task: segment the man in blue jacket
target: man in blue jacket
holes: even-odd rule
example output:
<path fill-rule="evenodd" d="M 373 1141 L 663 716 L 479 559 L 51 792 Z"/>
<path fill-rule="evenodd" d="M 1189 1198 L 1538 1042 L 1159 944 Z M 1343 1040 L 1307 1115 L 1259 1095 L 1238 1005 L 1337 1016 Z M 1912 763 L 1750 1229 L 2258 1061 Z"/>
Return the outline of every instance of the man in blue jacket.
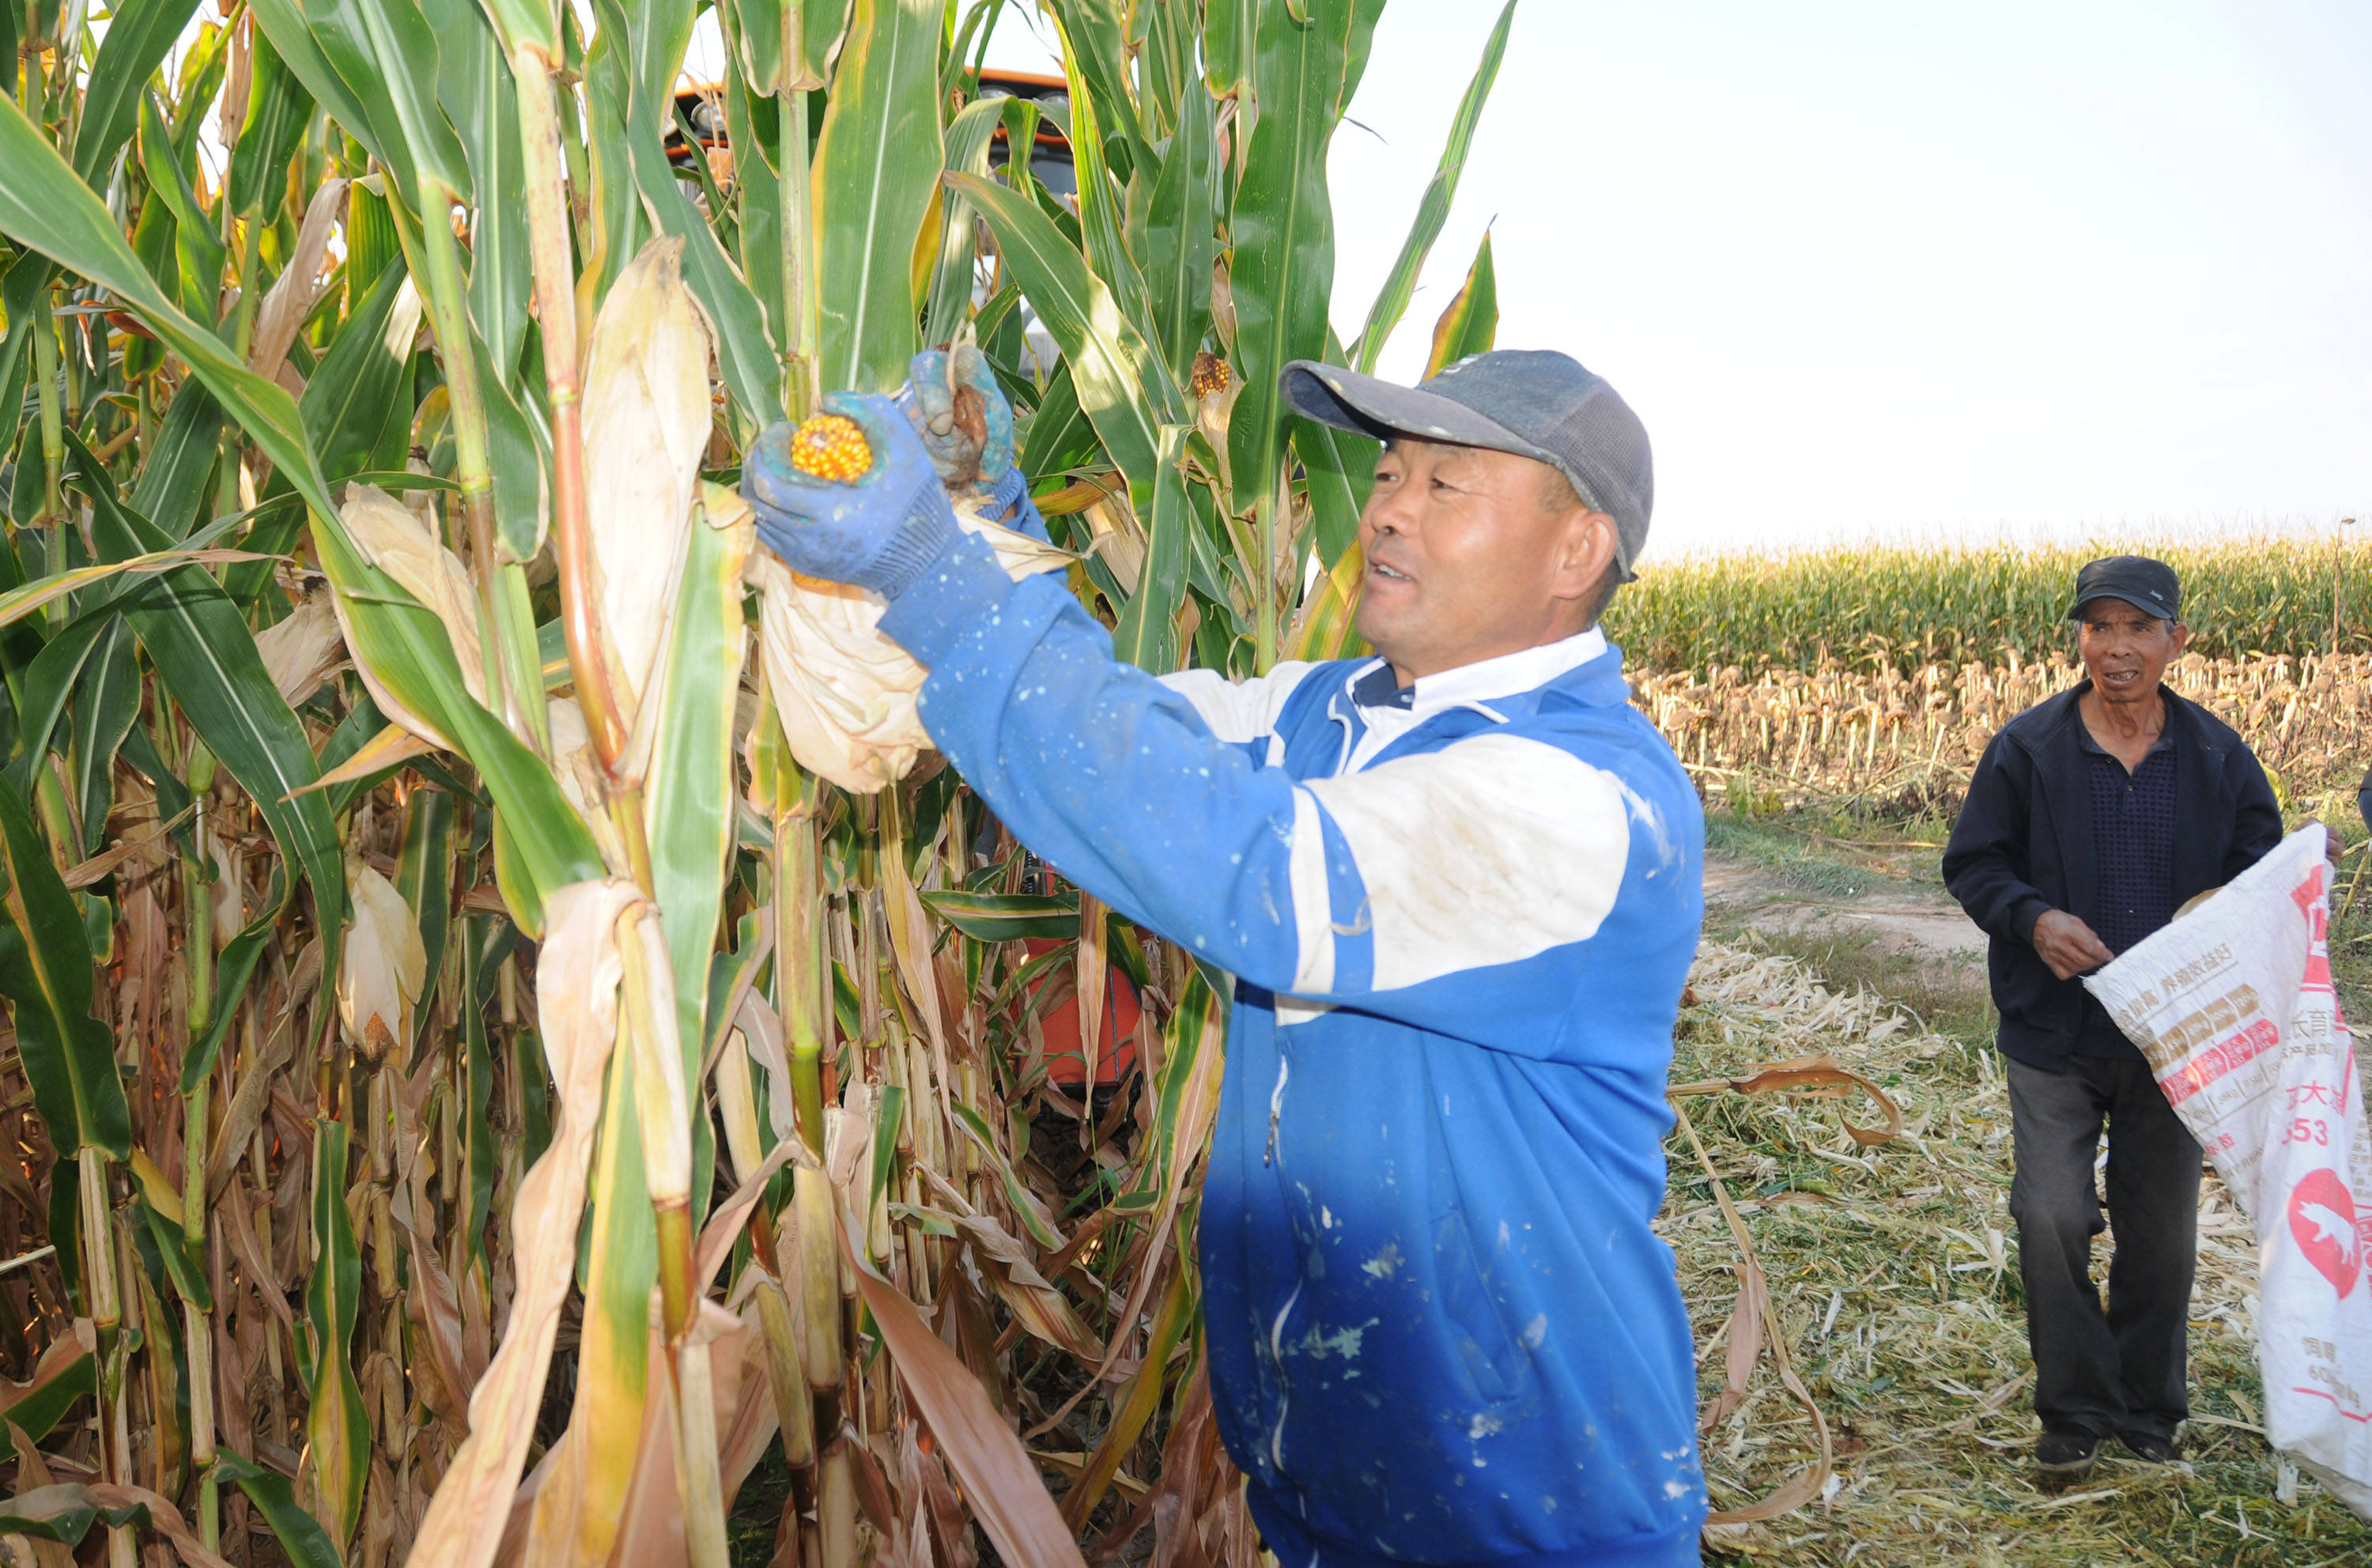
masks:
<path fill-rule="evenodd" d="M 1379 657 L 1277 668 L 1240 686 L 1204 671 L 1156 679 L 1114 659 L 1109 638 L 1056 580 L 1010 581 L 983 543 L 957 528 L 925 450 L 888 400 L 836 398 L 827 405 L 866 424 L 876 465 L 851 486 L 795 473 L 779 427 L 752 450 L 744 482 L 765 541 L 801 572 L 872 587 L 890 601 L 880 627 L 930 668 L 920 708 L 934 738 L 1017 836 L 1085 889 L 1237 979 L 1225 1080 L 1199 1234 L 1214 1407 L 1265 1539 L 1283 1564 L 1693 1565 L 1705 1504 L 1696 1442 L 1694 1355 L 1670 1252 L 1649 1228 L 1663 1196 L 1671 1029 L 1702 919 L 1702 816 L 1683 770 L 1637 711 L 1596 617 L 1645 540 L 1653 485 L 1645 429 L 1609 385 L 1562 354 L 1496 352 L 1469 359 L 1413 389 L 1308 361 L 1288 367 L 1282 390 L 1298 413 L 1388 441 L 1360 526 L 1366 566 L 1357 625 Z"/>

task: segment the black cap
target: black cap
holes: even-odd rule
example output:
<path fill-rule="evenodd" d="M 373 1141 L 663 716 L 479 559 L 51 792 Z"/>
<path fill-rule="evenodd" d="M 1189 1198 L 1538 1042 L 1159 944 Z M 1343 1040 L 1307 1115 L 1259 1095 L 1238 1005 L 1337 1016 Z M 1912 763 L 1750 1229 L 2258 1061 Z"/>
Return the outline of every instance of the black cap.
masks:
<path fill-rule="evenodd" d="M 2099 598 L 2113 598 L 2129 603 L 2154 617 L 2169 621 L 2179 620 L 2181 598 L 2179 575 L 2162 561 L 2134 555 L 2119 555 L 2096 560 L 2083 566 L 2077 574 L 2075 596 L 2067 611 L 2067 620 L 2079 619 L 2083 606 Z"/>

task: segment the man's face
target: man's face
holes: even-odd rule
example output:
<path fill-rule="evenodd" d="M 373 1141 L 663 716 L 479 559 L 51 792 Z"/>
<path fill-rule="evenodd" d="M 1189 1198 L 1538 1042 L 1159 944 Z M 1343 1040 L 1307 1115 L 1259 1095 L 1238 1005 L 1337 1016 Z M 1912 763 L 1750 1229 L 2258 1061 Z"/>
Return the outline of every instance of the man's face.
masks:
<path fill-rule="evenodd" d="M 1356 617 L 1357 631 L 1392 666 L 1403 684 L 1424 676 L 1570 636 L 1586 629 L 1586 605 L 1611 561 L 1615 536 L 1611 518 L 1576 505 L 1553 512 L 1548 504 L 1552 469 L 1529 458 L 1487 449 L 1396 438 L 1380 457 L 1359 530 L 1366 563 Z"/>
<path fill-rule="evenodd" d="M 2078 652 L 2099 699 L 2112 705 L 2149 703 L 2157 690 L 2166 668 L 2187 645 L 2188 629 L 2178 622 L 2168 622 L 2122 599 L 2103 597 L 2085 603 L 2078 611 Z"/>

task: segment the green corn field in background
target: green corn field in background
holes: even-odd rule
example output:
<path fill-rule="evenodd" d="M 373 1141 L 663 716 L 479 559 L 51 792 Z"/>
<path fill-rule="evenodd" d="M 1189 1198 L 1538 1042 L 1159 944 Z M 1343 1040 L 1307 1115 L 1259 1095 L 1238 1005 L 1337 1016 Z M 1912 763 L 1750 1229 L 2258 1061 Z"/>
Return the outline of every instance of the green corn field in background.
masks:
<path fill-rule="evenodd" d="M 1748 554 L 1651 562 L 1607 610 L 1608 631 L 1635 666 L 1666 672 L 1718 668 L 1815 670 L 1831 665 L 1864 673 L 1914 674 L 1925 666 L 2045 662 L 2072 651 L 2066 603 L 2079 566 L 2100 554 L 2143 552 L 2168 561 L 2182 577 L 2192 651 L 2218 659 L 2372 652 L 2372 543 L 2277 536 L 2194 542 L 2169 540 L 2022 547 L 2006 543 L 1958 548 L 1875 545 L 1762 556 Z"/>
<path fill-rule="evenodd" d="M 1359 79 L 1382 0 L 1046 0 L 1068 89 L 1033 99 L 983 92 L 979 62 L 1004 0 L 718 0 L 725 80 L 682 91 L 696 0 L 124 0 L 98 26 L 81 0 L 1 0 L 0 213 L 7 548 L 0 551 L 0 981 L 15 1026 L 0 1061 L 0 1413 L 19 1474 L 0 1536 L 46 1563 L 84 1548 L 126 1566 L 170 1545 L 191 1562 L 722 1563 L 747 1478 L 788 1477 L 756 1550 L 777 1562 L 1052 1563 L 1107 1559 L 1150 1527 L 1166 1562 L 1250 1564 L 1255 1541 L 1213 1428 L 1196 1334 L 1195 1169 L 1218 1088 L 1227 981 L 1052 878 L 931 761 L 872 794 L 835 788 L 798 763 L 757 649 L 765 605 L 736 465 L 755 435 L 832 389 L 891 390 L 918 348 L 970 335 L 999 368 L 1073 588 L 1135 664 L 1244 670 L 1345 648 L 1370 444 L 1283 416 L 1276 376 L 1296 356 L 1373 366 L 1445 219 L 1514 11 L 1501 13 L 1400 260 L 1347 348 L 1331 326 L 1327 146 Z M 1435 364 L 1489 346 L 1495 315 L 1488 246 L 1434 333 Z M 1076 196 L 1032 172 L 1041 131 L 1067 148 Z"/>

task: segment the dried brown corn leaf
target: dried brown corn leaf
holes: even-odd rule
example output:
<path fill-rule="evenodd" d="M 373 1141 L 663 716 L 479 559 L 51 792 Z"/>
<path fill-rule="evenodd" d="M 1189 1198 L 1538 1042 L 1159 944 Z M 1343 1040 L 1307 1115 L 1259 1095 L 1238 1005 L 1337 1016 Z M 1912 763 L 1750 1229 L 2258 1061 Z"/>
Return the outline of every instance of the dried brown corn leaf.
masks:
<path fill-rule="evenodd" d="M 346 658 L 345 646 L 330 590 L 308 594 L 288 615 L 256 634 L 254 641 L 266 670 L 285 700 L 294 708 L 307 701 Z"/>
<path fill-rule="evenodd" d="M 377 870 L 357 859 L 349 862 L 348 877 L 355 916 L 343 947 L 338 988 L 340 1016 L 349 1041 L 370 1061 L 383 1061 L 410 1036 L 413 1005 L 420 996 L 425 979 L 425 956 L 414 914 L 393 885 Z"/>
<path fill-rule="evenodd" d="M 396 581 L 443 624 L 467 691 L 480 703 L 486 701 L 476 600 L 461 562 L 444 547 L 420 516 L 373 485 L 350 485 L 340 516 L 347 532 L 366 561 Z M 363 659 L 355 665 L 383 715 L 442 749 L 456 749 L 453 740 L 394 697 Z M 343 597 L 332 598 L 349 648 L 356 645 Z"/>
<path fill-rule="evenodd" d="M 558 1094 L 553 1142 L 520 1183 L 513 1212 L 517 1283 L 503 1344 L 470 1398 L 470 1436 L 456 1452 L 424 1520 L 408 1561 L 438 1568 L 486 1568 L 500 1544 L 534 1426 L 563 1307 L 571 1290 L 592 1144 L 599 1119 L 603 1082 L 617 1031 L 617 1000 L 622 965 L 617 936 L 620 919 L 640 901 L 632 884 L 612 880 L 572 885 L 547 901 L 547 935 L 537 958 L 537 993 L 542 1041 Z"/>

